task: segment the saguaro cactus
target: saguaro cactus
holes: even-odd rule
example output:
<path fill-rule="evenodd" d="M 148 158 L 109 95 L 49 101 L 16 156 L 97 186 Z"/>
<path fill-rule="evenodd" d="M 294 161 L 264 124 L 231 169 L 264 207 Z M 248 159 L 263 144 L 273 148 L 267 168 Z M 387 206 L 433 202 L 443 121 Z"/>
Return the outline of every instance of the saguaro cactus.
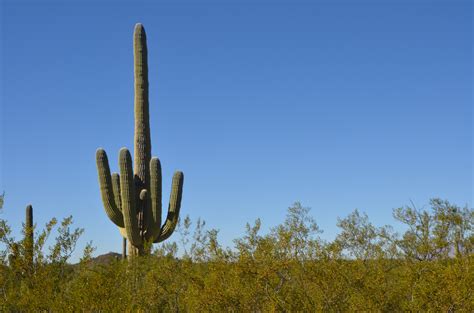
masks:
<path fill-rule="evenodd" d="M 24 248 L 25 254 L 26 264 L 29 270 L 30 269 L 31 269 L 33 265 L 34 247 L 34 236 L 33 213 L 33 209 L 31 204 L 26 207 L 25 230 Z"/>
<path fill-rule="evenodd" d="M 129 246 L 129 255 L 133 256 L 145 253 L 144 247 L 146 243 L 156 243 L 167 239 L 173 232 L 176 226 L 179 214 L 181 202 L 184 176 L 180 170 L 174 173 L 167 217 L 165 223 L 161 226 L 162 202 L 162 182 L 161 165 L 159 159 L 155 157 L 151 158 L 151 144 L 149 120 L 148 83 L 148 68 L 146 35 L 143 25 L 136 24 L 134 32 L 134 81 L 135 97 L 134 102 L 135 124 L 134 147 L 134 164 L 133 168 L 130 152 L 126 148 L 122 148 L 119 153 L 119 172 L 111 175 L 107 156 L 105 151 L 101 148 L 97 150 L 96 157 L 101 195 L 106 213 L 110 219 L 119 229 L 122 236 L 128 240 Z"/>

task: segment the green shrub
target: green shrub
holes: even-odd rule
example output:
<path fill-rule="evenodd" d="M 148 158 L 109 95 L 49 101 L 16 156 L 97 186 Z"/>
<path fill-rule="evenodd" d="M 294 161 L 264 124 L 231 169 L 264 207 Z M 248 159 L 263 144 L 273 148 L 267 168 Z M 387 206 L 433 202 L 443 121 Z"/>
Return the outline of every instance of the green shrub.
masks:
<path fill-rule="evenodd" d="M 237 312 L 390 311 L 447 311 L 471 312 L 474 308 L 472 290 L 474 285 L 472 244 L 473 240 L 473 210 L 452 205 L 445 201 L 432 200 L 430 211 L 420 211 L 410 207 L 394 210 L 394 217 L 406 225 L 406 231 L 399 235 L 388 227 L 376 227 L 369 222 L 367 216 L 356 211 L 337 222 L 341 233 L 332 241 L 324 241 L 319 236 L 320 230 L 306 208 L 297 203 L 290 208 L 286 220 L 266 234 L 260 234 L 261 221 L 248 225 L 243 236 L 235 240 L 233 249 L 225 248 L 218 242 L 218 230 L 206 230 L 203 222 L 198 221 L 193 229 L 188 217 L 178 225 L 178 242 L 169 242 L 158 247 L 151 255 L 126 261 L 116 259 L 100 265 L 90 256 L 94 249 L 89 244 L 79 265 L 71 265 L 66 262 L 83 230 L 71 230 L 72 218 L 67 218 L 58 227 L 54 218 L 36 237 L 34 255 L 34 271 L 30 273 L 23 270 L 21 252 L 13 263 L 9 256 L 22 250 L 22 242 L 12 239 L 6 220 L 0 223 L 0 238 L 3 245 L 0 273 L 0 311 L 103 312 L 127 311 L 188 312 Z M 45 240 L 57 226 L 59 235 L 47 254 L 43 253 Z"/>

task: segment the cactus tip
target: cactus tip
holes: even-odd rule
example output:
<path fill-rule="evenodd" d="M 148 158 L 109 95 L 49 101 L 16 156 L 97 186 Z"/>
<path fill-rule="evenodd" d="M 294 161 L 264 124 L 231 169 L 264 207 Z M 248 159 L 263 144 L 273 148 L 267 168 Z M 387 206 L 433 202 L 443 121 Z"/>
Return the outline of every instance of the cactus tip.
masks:
<path fill-rule="evenodd" d="M 151 163 L 153 167 L 154 164 L 160 165 L 161 167 L 161 163 L 158 157 L 152 157 L 150 161 L 150 165 Z"/>
<path fill-rule="evenodd" d="M 129 154 L 130 153 L 128 149 L 129 148 L 123 147 L 119 150 L 119 155 L 125 154 Z"/>
<path fill-rule="evenodd" d="M 135 26 L 135 31 L 143 31 L 144 29 L 144 27 L 142 23 L 136 23 Z"/>

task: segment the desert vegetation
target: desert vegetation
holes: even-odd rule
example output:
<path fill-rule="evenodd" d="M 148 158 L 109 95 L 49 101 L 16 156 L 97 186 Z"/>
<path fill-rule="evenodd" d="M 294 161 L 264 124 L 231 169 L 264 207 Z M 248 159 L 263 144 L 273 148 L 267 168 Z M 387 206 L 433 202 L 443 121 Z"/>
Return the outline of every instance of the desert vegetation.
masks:
<path fill-rule="evenodd" d="M 218 240 L 218 230 L 206 228 L 202 220 L 192 222 L 187 216 L 179 222 L 174 236 L 168 241 L 156 247 L 147 255 L 126 260 L 117 257 L 102 261 L 92 258 L 93 248 L 91 244 L 87 245 L 79 264 L 70 264 L 68 260 L 83 229 L 73 228 L 71 216 L 58 223 L 54 218 L 42 229 L 34 227 L 35 239 L 31 248 L 28 225 L 24 225 L 25 237 L 18 240 L 12 237 L 7 221 L 0 220 L 0 240 L 2 244 L 0 262 L 0 311 L 9 312 L 41 311 L 56 312 L 80 311 L 95 312 L 128 311 L 187 312 L 270 312 L 295 311 L 302 312 L 325 311 L 400 311 L 471 312 L 474 307 L 473 284 L 474 213 L 472 209 L 462 208 L 443 200 L 433 199 L 429 211 L 406 207 L 394 210 L 393 217 L 405 231 L 398 233 L 388 226 L 377 227 L 371 223 L 366 215 L 356 210 L 346 217 L 338 220 L 339 235 L 333 240 L 323 240 L 320 236 L 321 231 L 307 208 L 297 202 L 288 209 L 286 219 L 266 234 L 260 232 L 261 220 L 248 224 L 243 235 L 235 239 L 233 247 L 224 247 Z M 45 246 L 46 239 L 53 234 L 56 236 L 49 247 Z"/>
<path fill-rule="evenodd" d="M 173 176 L 170 200 L 166 220 L 162 226 L 162 180 L 161 163 L 158 157 L 151 157 L 151 142 L 149 116 L 148 74 L 148 62 L 146 34 L 143 25 L 139 23 L 135 25 L 134 36 L 134 82 L 135 98 L 134 105 L 135 119 L 134 148 L 134 167 L 132 163 L 131 154 L 127 148 L 121 148 L 119 155 L 119 163 L 120 173 L 111 173 L 107 155 L 104 149 L 99 148 L 96 153 L 96 159 L 101 195 L 105 211 L 110 220 L 117 226 L 124 239 L 123 255 L 127 255 L 125 242 L 128 241 L 129 253 L 131 257 L 144 255 L 149 253 L 152 244 L 161 242 L 169 238 L 173 233 L 177 223 L 180 210 L 184 179 L 184 174 L 177 170 Z"/>
<path fill-rule="evenodd" d="M 160 159 L 151 156 L 151 144 L 149 120 L 147 47 L 145 30 L 141 24 L 136 24 L 134 36 L 135 95 L 135 135 L 133 163 L 129 149 L 121 148 L 119 155 L 119 173 L 111 173 L 106 152 L 101 148 L 97 149 L 96 158 L 101 196 L 106 215 L 118 228 L 124 244 L 123 253 L 93 258 L 94 248 L 92 241 L 86 245 L 80 261 L 74 264 L 70 260 L 84 229 L 74 227 L 72 216 L 59 220 L 52 218 L 43 228 L 34 223 L 33 206 L 27 205 L 21 238 L 14 238 L 9 222 L 0 218 L 0 311 L 5 312 L 252 312 L 403 312 L 472 312 L 474 308 L 474 275 L 473 271 L 474 231 L 474 210 L 439 199 L 431 199 L 429 209 L 418 209 L 412 205 L 393 210 L 393 218 L 398 227 L 373 225 L 367 215 L 357 210 L 337 221 L 339 232 L 332 240 L 321 238 L 322 231 L 308 208 L 297 202 L 288 208 L 286 219 L 265 233 L 261 232 L 262 220 L 247 224 L 242 236 L 233 240 L 233 246 L 229 247 L 219 242 L 219 229 L 207 229 L 204 220 L 193 221 L 187 216 L 179 218 L 185 176 L 180 170 L 174 173 L 166 219 L 162 224 L 162 178 Z M 0 195 L 0 209 L 5 198 Z"/>

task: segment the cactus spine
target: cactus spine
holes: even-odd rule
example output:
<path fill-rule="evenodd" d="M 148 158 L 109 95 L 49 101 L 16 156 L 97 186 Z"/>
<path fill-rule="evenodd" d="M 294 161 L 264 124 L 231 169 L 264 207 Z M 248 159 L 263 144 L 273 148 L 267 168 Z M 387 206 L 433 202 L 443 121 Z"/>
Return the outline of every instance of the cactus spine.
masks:
<path fill-rule="evenodd" d="M 169 207 L 165 223 L 161 226 L 162 202 L 162 184 L 161 165 L 159 159 L 151 156 L 151 144 L 149 120 L 147 47 L 145 30 L 141 24 L 136 24 L 134 32 L 134 89 L 135 93 L 134 104 L 135 123 L 134 146 L 134 165 L 129 150 L 123 147 L 119 153 L 119 164 L 120 174 L 116 173 L 111 174 L 106 152 L 101 148 L 97 149 L 96 157 L 101 195 L 105 211 L 109 218 L 119 229 L 121 234 L 129 243 L 129 255 L 133 256 L 145 253 L 145 243 L 156 243 L 167 239 L 173 232 L 176 226 L 180 209 L 184 176 L 182 172 L 178 171 L 173 176 Z"/>

